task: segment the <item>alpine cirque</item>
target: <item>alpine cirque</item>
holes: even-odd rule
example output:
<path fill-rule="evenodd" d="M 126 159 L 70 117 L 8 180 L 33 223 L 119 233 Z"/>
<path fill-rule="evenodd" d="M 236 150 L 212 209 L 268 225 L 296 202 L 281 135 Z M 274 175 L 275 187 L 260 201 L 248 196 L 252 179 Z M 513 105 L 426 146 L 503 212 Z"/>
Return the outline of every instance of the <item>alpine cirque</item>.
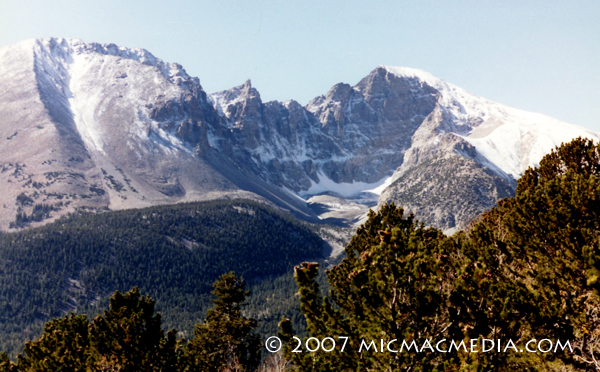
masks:
<path fill-rule="evenodd" d="M 499 198 L 512 195 L 520 174 L 555 146 L 579 136 L 598 139 L 597 133 L 538 114 L 525 112 L 483 99 L 417 69 L 379 66 L 354 86 L 342 82 L 304 106 L 293 100 L 264 102 L 250 81 L 226 91 L 206 94 L 197 78 L 189 76 L 179 64 L 163 62 L 145 50 L 90 43 L 72 39 L 48 38 L 25 41 L 0 49 L 0 206 L 0 228 L 4 230 L 48 221 L 70 211 L 132 208 L 160 204 L 241 196 L 267 200 L 303 219 L 345 224 L 357 221 L 368 208 L 392 201 L 412 211 L 425 223 L 449 230 L 464 227 L 475 216 L 493 206 Z"/>

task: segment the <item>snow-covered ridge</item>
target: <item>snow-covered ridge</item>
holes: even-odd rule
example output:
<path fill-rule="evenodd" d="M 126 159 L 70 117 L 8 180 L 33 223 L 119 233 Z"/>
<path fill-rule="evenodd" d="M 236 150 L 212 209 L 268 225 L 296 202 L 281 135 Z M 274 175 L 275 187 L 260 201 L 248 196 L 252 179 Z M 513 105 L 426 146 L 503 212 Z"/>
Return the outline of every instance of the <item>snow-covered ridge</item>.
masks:
<path fill-rule="evenodd" d="M 542 157 L 560 143 L 578 136 L 598 139 L 597 134 L 543 115 L 522 111 L 476 96 L 425 71 L 406 67 L 378 66 L 389 73 L 408 81 L 411 90 L 418 95 L 431 90 L 421 90 L 426 85 L 437 91 L 436 98 L 438 106 L 451 119 L 452 125 L 439 127 L 435 135 L 423 139 L 434 144 L 444 132 L 453 132 L 475 147 L 482 161 L 517 179 L 528 166 L 536 165 Z M 224 120 L 219 123 L 231 129 L 239 121 L 243 126 L 245 118 L 240 110 L 254 113 L 252 120 L 262 120 L 262 107 L 272 107 L 275 113 L 278 104 L 304 118 L 302 124 L 283 136 L 271 125 L 277 121 L 261 122 L 255 143 L 250 150 L 256 161 L 267 164 L 272 161 L 300 163 L 311 159 L 318 167 L 327 162 L 334 161 L 340 165 L 360 155 L 353 150 L 311 148 L 315 138 L 326 138 L 336 144 L 340 141 L 321 131 L 321 124 L 330 119 L 334 109 L 338 108 L 345 96 L 349 96 L 342 113 L 348 120 L 343 129 L 352 142 L 350 148 L 359 151 L 371 141 L 372 133 L 362 127 L 364 123 L 353 123 L 354 107 L 360 105 L 377 117 L 378 113 L 355 91 L 362 92 L 358 87 L 340 83 L 333 87 L 330 94 L 318 97 L 303 108 L 292 105 L 293 101 L 268 103 L 251 103 L 257 107 L 250 107 L 250 99 L 260 101 L 260 95 L 248 80 L 245 84 L 207 96 L 211 104 Z M 45 38 L 18 43 L 24 48 L 33 49 L 37 66 L 44 74 L 44 85 L 49 95 L 55 91 L 68 100 L 78 125 L 86 122 L 80 129 L 88 145 L 102 151 L 102 136 L 93 131 L 94 108 L 87 87 L 74 84 L 73 77 L 80 81 L 95 68 L 100 68 L 105 55 L 131 60 L 147 66 L 153 66 L 175 86 L 165 87 L 164 94 L 170 97 L 178 96 L 175 88 L 191 81 L 199 83 L 198 78 L 191 78 L 179 64 L 163 62 L 145 49 L 120 47 L 114 44 L 87 43 L 77 39 Z M 324 105 L 330 107 L 314 120 L 306 117 Z M 229 118 L 231 105 L 241 104 L 235 111 L 238 119 Z M 368 152 L 385 156 L 390 149 L 379 148 Z M 285 131 L 291 118 L 287 117 L 277 124 Z M 131 102 L 140 100 L 132 95 L 137 91 L 131 91 L 127 98 Z M 140 124 L 138 129 L 142 136 L 146 127 Z M 75 104 L 74 95 L 79 96 L 80 105 Z M 138 101 L 135 106 L 143 107 L 145 102 Z M 212 137 L 210 143 L 214 145 L 219 141 Z M 323 188 L 325 183 L 320 188 L 310 187 L 311 192 Z M 372 181 L 364 184 L 372 188 Z M 95 60 L 93 67 L 88 59 Z M 423 144 L 413 142 L 414 147 Z M 254 130 L 250 124 L 248 131 Z"/>
<path fill-rule="evenodd" d="M 482 129 L 488 132 L 485 136 L 478 136 L 475 130 L 470 135 L 463 138 L 475 147 L 481 155 L 508 174 L 517 180 L 528 167 L 538 166 L 541 159 L 557 146 L 564 142 L 568 142 L 577 137 L 589 138 L 597 142 L 600 141 L 598 134 L 581 127 L 562 122 L 539 114 L 539 119 L 535 121 L 535 115 L 521 120 L 494 121 L 487 126 L 485 122 L 478 129 Z"/>
<path fill-rule="evenodd" d="M 7 92 L 0 103 L 0 111 L 9 112 L 0 117 L 0 130 L 11 142 L 5 142 L 5 159 L 14 152 L 12 146 L 31 143 L 31 150 L 46 153 L 36 163 L 47 167 L 45 160 L 59 158 L 49 169 L 40 168 L 39 179 L 49 170 L 59 172 L 79 167 L 78 172 L 86 172 L 77 192 L 89 195 L 91 185 L 101 185 L 109 174 L 124 183 L 133 182 L 126 195 L 106 184 L 106 193 L 94 196 L 96 202 L 121 207 L 206 198 L 206 191 L 219 193 L 239 188 L 265 196 L 277 203 L 292 204 L 308 213 L 308 209 L 295 199 L 302 197 L 309 204 L 319 203 L 336 210 L 345 210 L 340 218 L 353 219 L 345 205 L 354 199 L 366 207 L 417 193 L 436 205 L 411 205 L 417 210 L 422 209 L 429 221 L 446 227 L 465 223 L 473 216 L 464 211 L 484 210 L 514 189 L 514 180 L 556 146 L 578 136 L 599 140 L 596 133 L 543 115 L 517 110 L 477 96 L 421 70 L 381 65 L 353 86 L 340 82 L 304 107 L 294 100 L 263 102 L 249 81 L 231 89 L 206 96 L 197 78 L 190 77 L 180 65 L 162 61 L 144 49 L 119 47 L 113 44 L 88 43 L 75 39 L 47 38 L 27 41 L 0 49 L 0 79 Z M 465 181 L 466 193 L 482 194 L 469 208 L 458 206 L 445 214 L 440 214 L 445 203 L 435 187 L 422 186 L 420 177 L 439 174 L 442 170 L 446 178 L 438 184 L 455 184 L 467 174 L 480 183 L 474 186 Z M 49 191 L 70 189 L 70 178 Z M 21 191 L 11 185 L 14 191 L 11 197 L 3 196 L 8 206 Z M 41 133 L 53 141 L 35 142 Z M 442 158 L 450 161 L 432 164 L 428 161 Z M 23 116 L 37 107 L 36 116 Z M 75 163 L 68 159 L 84 159 L 85 164 Z M 38 156 L 24 153 L 21 160 Z M 62 159 L 51 153 L 63 150 Z M 24 122 L 29 126 L 28 131 L 21 129 Z M 419 172 L 409 172 L 420 165 Z"/>
<path fill-rule="evenodd" d="M 243 94 L 245 90 L 247 92 L 252 89 L 251 82 L 252 81 L 248 80 L 243 85 L 237 86 L 228 90 L 221 91 L 206 95 L 215 109 L 216 109 L 220 116 L 226 116 L 227 107 L 235 104 L 239 102 L 245 100 Z M 258 94 L 257 90 L 255 94 Z"/>
<path fill-rule="evenodd" d="M 464 123 L 473 123 L 471 119 L 478 118 L 482 122 L 493 116 L 506 116 L 510 110 L 517 110 L 472 94 L 462 88 L 446 82 L 430 73 L 422 70 L 412 68 L 387 66 L 378 66 L 397 76 L 403 78 L 414 78 L 434 88 L 440 92 L 439 98 L 439 103 L 453 115 L 458 120 Z"/>
<path fill-rule="evenodd" d="M 468 125 L 471 130 L 467 133 L 456 133 L 476 148 L 479 153 L 495 166 L 517 180 L 529 166 L 537 166 L 542 157 L 560 144 L 581 136 L 599 141 L 598 134 L 579 126 L 569 124 L 542 114 L 529 112 L 506 106 L 472 94 L 461 88 L 446 82 L 423 70 L 403 67 L 380 66 L 396 76 L 404 78 L 415 79 L 432 87 L 441 93 L 438 98 L 439 105 L 457 122 Z"/>
<path fill-rule="evenodd" d="M 150 139 L 152 143 L 168 154 L 174 148 L 187 152 L 191 151 L 171 133 L 162 129 L 159 122 L 153 121 L 149 116 L 148 101 L 161 97 L 168 99 L 177 99 L 192 85 L 199 85 L 198 78 L 191 78 L 178 63 L 166 63 L 140 47 L 134 49 L 119 47 L 113 44 L 86 43 L 77 39 L 46 38 L 26 41 L 15 45 L 33 53 L 35 71 L 38 81 L 38 89 L 49 109 L 64 118 L 70 116 L 87 148 L 105 154 L 106 139 L 110 136 L 110 131 L 101 127 L 97 120 L 115 103 L 110 103 L 114 97 L 118 97 L 120 104 L 130 107 L 133 119 L 125 130 L 136 135 L 129 139 L 129 146 L 133 147 Z"/>
<path fill-rule="evenodd" d="M 103 44 L 92 42 L 88 43 L 78 39 L 62 38 L 43 38 L 41 39 L 32 39 L 16 44 L 26 48 L 33 48 L 37 55 L 64 59 L 64 56 L 96 53 L 109 56 L 113 56 L 136 61 L 145 65 L 157 67 L 166 78 L 179 85 L 188 79 L 199 80 L 196 78 L 191 78 L 179 63 L 168 63 L 156 57 L 146 50 L 141 48 L 129 48 L 121 47 L 111 43 L 107 44 Z"/>

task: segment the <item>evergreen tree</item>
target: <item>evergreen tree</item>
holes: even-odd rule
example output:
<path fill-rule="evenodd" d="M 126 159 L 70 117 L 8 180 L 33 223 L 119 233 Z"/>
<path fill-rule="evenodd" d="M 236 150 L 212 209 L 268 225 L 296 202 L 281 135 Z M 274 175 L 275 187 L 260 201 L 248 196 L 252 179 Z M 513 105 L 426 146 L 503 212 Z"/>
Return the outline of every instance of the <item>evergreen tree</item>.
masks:
<path fill-rule="evenodd" d="M 2 352 L 1 354 L 0 352 L 0 372 L 17 372 L 18 370 L 17 365 L 11 361 L 8 357 L 6 353 Z"/>
<path fill-rule="evenodd" d="M 462 339 L 463 333 L 452 320 L 453 315 L 449 307 L 450 281 L 454 270 L 452 257 L 457 251 L 454 241 L 446 238 L 439 230 L 425 227 L 417 222 L 412 214 L 404 218 L 403 210 L 392 205 L 383 206 L 377 215 L 371 211 L 367 222 L 360 227 L 345 250 L 346 256 L 339 265 L 326 272 L 331 287 L 330 298 L 321 299 L 316 278 L 318 270 L 317 263 L 304 263 L 296 268 L 295 275 L 300 290 L 301 308 L 306 317 L 310 336 L 320 339 L 333 336 L 338 348 L 335 352 L 307 352 L 304 339 L 302 353 L 292 353 L 298 342 L 291 340 L 292 332 L 289 320 L 282 321 L 280 337 L 287 343 L 285 350 L 286 357 L 294 361 L 296 368 L 302 371 L 330 371 L 349 370 L 376 371 L 457 369 L 461 362 L 454 353 L 441 353 L 415 352 L 415 348 L 394 353 L 387 350 L 388 341 L 397 340 L 390 345 L 390 350 L 400 350 L 404 339 L 410 345 L 414 340 L 420 351 L 426 340 Z M 341 352 L 343 341 L 334 336 L 349 336 L 345 351 Z M 368 345 L 373 340 L 376 347 L 360 351 L 364 339 Z M 385 350 L 380 350 L 382 338 L 385 342 Z"/>
<path fill-rule="evenodd" d="M 243 279 L 237 279 L 234 273 L 230 272 L 221 276 L 213 285 L 214 289 L 212 293 L 217 299 L 210 300 L 215 304 L 214 309 L 209 309 L 204 323 L 197 325 L 194 337 L 187 346 L 191 371 L 248 371 L 256 369 L 260 361 L 261 342 L 260 337 L 252 332 L 257 325 L 257 320 L 249 319 L 242 315 L 242 310 L 249 292 L 245 290 Z"/>
<path fill-rule="evenodd" d="M 479 312 L 474 311 L 478 318 L 485 318 L 486 313 L 495 317 L 490 324 L 489 333 L 509 335 L 517 339 L 542 338 L 570 340 L 574 350 L 573 355 L 569 352 L 549 355 L 543 362 L 556 358 L 583 370 L 600 368 L 600 322 L 598 290 L 600 286 L 599 277 L 600 255 L 598 231 L 600 226 L 600 147 L 589 140 L 579 138 L 562 145 L 543 158 L 538 168 L 529 168 L 519 181 L 515 197 L 501 201 L 498 206 L 477 220 L 469 230 L 465 262 L 478 262 L 489 271 L 495 280 L 479 286 Z M 474 298 L 474 291 L 462 296 Z M 471 282 L 467 287 L 475 289 L 475 283 Z M 486 333 L 483 329 L 479 329 L 480 334 Z"/>
<path fill-rule="evenodd" d="M 54 319 L 47 323 L 44 328 L 44 332 L 40 338 L 35 341 L 27 342 L 24 347 L 24 355 L 19 355 L 18 360 L 18 370 L 22 372 L 39 372 L 43 371 L 70 372 L 74 372 L 85 371 L 91 356 L 90 354 L 88 334 L 88 322 L 85 315 L 76 315 L 72 314 L 62 318 Z"/>
<path fill-rule="evenodd" d="M 110 309 L 97 317 L 90 323 L 90 343 L 94 349 L 95 356 L 97 361 L 97 367 L 111 367 L 122 372 L 178 371 L 177 345 L 175 331 L 169 331 L 166 337 L 162 329 L 162 323 L 160 314 L 154 315 L 154 300 L 148 297 L 141 296 L 137 287 L 124 294 L 117 292 L 110 298 Z"/>
<path fill-rule="evenodd" d="M 124 372 L 177 371 L 184 370 L 183 355 L 178 352 L 180 342 L 176 342 L 175 331 L 169 331 L 166 336 L 162 330 L 160 314 L 154 315 L 154 301 L 146 297 L 140 297 L 139 290 L 135 288 L 124 294 L 117 292 L 111 298 L 110 309 L 97 317 L 90 324 L 84 315 L 74 315 L 53 319 L 45 325 L 43 334 L 36 340 L 25 344 L 23 355 L 19 354 L 17 366 L 11 362 L 4 353 L 0 354 L 0 372 L 42 372 L 116 371 Z"/>

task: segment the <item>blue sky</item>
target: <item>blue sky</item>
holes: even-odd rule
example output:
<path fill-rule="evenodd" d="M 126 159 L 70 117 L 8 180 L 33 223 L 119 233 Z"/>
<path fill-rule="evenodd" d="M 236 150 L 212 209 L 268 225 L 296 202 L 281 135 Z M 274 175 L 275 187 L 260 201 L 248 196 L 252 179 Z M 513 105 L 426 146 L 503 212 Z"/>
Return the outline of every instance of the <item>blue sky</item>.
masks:
<path fill-rule="evenodd" d="M 355 84 L 378 65 L 404 66 L 422 69 L 478 95 L 517 108 L 541 113 L 600 132 L 600 0 L 558 1 L 467 0 L 411 1 L 334 1 L 284 0 L 145 1 L 31 0 L 0 0 L 0 47 L 30 38 L 55 36 L 144 48 L 165 61 L 181 63 L 190 75 L 199 77 L 205 90 L 210 93 L 241 84 L 250 78 L 265 101 L 295 99 L 304 104 L 339 82 Z"/>

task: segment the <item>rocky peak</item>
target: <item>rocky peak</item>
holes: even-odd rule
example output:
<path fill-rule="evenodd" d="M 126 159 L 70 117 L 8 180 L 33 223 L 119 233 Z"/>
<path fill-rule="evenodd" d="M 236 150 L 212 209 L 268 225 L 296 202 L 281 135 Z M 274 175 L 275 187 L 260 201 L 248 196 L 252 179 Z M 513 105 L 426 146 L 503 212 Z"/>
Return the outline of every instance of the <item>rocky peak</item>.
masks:
<path fill-rule="evenodd" d="M 402 121 L 408 121 L 414 119 L 421 120 L 432 112 L 435 106 L 439 92 L 434 88 L 416 76 L 400 76 L 391 72 L 386 67 L 378 67 L 356 85 L 356 89 L 361 92 L 368 104 L 388 120 L 395 122 Z"/>
<path fill-rule="evenodd" d="M 247 79 L 245 83 L 241 86 L 240 87 L 240 92 L 242 96 L 246 96 L 247 97 L 252 96 L 256 96 L 256 95 L 260 96 L 258 92 L 255 88 L 252 87 L 251 80 Z"/>
<path fill-rule="evenodd" d="M 231 129 L 238 140 L 243 146 L 249 149 L 254 149 L 258 147 L 260 142 L 260 129 L 262 118 L 262 108 L 263 104 L 259 92 L 251 86 L 251 81 L 247 80 L 244 84 L 225 91 L 223 91 L 210 95 L 215 106 L 221 115 L 221 125 Z"/>
<path fill-rule="evenodd" d="M 339 83 L 335 85 L 326 93 L 324 103 L 339 102 L 346 102 L 350 99 L 352 92 L 352 88 L 349 84 L 343 83 Z"/>
<path fill-rule="evenodd" d="M 430 211 L 420 215 L 425 222 L 448 228 L 458 226 L 508 192 L 521 171 L 557 144 L 579 135 L 591 137 L 586 131 L 540 115 L 526 113 L 480 98 L 420 70 L 379 66 L 354 86 L 340 82 L 304 107 L 295 101 L 264 103 L 249 79 L 245 84 L 207 96 L 197 78 L 190 77 L 178 63 L 165 63 L 143 49 L 129 49 L 110 44 L 85 43 L 79 40 L 50 38 L 30 41 L 0 50 L 0 82 L 7 92 L 0 101 L 0 133 L 4 142 L 0 167 L 13 170 L 0 174 L 2 189 L 7 190 L 3 203 L 10 206 L 0 218 L 0 226 L 13 219 L 18 207 L 30 215 L 33 205 L 19 206 L 14 202 L 21 193 L 59 208 L 59 201 L 41 199 L 42 195 L 68 192 L 76 196 L 71 205 L 120 208 L 193 199 L 210 191 L 241 188 L 275 200 L 299 203 L 288 191 L 304 196 L 334 191 L 351 198 L 366 190 L 387 190 L 379 202 L 394 200 L 417 211 Z M 455 195 L 463 189 L 460 199 L 479 194 L 466 209 L 458 202 L 449 207 L 439 205 L 440 195 Z M 22 146 L 39 138 L 45 139 L 36 146 Z M 445 185 L 458 185 L 450 191 Z"/>

